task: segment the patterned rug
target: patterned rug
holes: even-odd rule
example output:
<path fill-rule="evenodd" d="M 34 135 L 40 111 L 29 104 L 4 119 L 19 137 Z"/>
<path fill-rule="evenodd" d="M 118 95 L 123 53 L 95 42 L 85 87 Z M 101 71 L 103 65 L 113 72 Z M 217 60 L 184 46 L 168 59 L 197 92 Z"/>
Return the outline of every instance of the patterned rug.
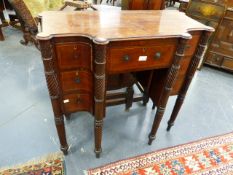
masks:
<path fill-rule="evenodd" d="M 157 151 L 128 159 L 109 164 L 104 166 L 88 170 L 86 173 L 89 175 L 181 175 L 185 174 L 200 175 L 233 175 L 233 132 L 228 134 L 214 137 L 178 146 L 170 148 Z"/>
<path fill-rule="evenodd" d="M 63 154 L 61 153 L 54 153 L 56 154 L 52 154 L 44 156 L 41 158 L 37 160 L 33 160 L 21 165 L 13 166 L 15 167 L 0 168 L 0 175 L 64 175 L 64 161 Z"/>

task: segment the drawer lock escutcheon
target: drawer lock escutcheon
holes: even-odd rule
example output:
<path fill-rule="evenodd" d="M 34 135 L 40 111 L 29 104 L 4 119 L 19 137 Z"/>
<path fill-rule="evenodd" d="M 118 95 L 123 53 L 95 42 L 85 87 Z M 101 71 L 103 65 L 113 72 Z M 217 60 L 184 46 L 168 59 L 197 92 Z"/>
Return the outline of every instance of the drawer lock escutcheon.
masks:
<path fill-rule="evenodd" d="M 80 104 L 83 102 L 79 95 L 78 96 L 76 101 L 79 105 Z"/>
<path fill-rule="evenodd" d="M 80 77 L 77 77 L 75 80 L 76 83 L 79 84 L 81 83 L 81 81 Z"/>
<path fill-rule="evenodd" d="M 161 53 L 160 52 L 156 52 L 154 56 L 154 59 L 159 59 L 161 57 Z"/>
<path fill-rule="evenodd" d="M 123 57 L 123 61 L 127 62 L 128 60 L 129 62 L 130 58 L 128 55 L 124 55 Z"/>

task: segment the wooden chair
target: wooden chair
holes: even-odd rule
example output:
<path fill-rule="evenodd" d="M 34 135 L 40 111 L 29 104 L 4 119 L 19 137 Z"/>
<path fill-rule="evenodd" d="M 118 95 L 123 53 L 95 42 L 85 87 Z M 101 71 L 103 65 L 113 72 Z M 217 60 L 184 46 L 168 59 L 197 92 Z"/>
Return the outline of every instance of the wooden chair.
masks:
<path fill-rule="evenodd" d="M 38 32 L 38 25 L 39 21 L 38 18 L 34 18 L 32 15 L 32 14 L 23 0 L 9 0 L 9 1 L 16 13 L 19 19 L 20 23 L 22 27 L 23 35 L 24 40 L 20 40 L 21 44 L 26 45 L 30 42 L 34 43 L 37 48 L 39 49 L 39 46 L 37 41 L 35 37 Z M 75 8 L 76 9 L 84 9 L 90 7 L 90 4 L 86 2 L 67 0 L 66 0 L 63 7 L 61 7 L 61 11 L 62 10 L 67 6 L 71 6 Z"/>

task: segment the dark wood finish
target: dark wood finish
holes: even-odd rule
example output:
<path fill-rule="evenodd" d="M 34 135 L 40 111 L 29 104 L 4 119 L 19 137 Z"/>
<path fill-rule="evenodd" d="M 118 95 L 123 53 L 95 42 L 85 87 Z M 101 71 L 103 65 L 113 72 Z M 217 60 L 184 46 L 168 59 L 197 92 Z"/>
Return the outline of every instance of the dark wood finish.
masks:
<path fill-rule="evenodd" d="M 205 49 L 206 49 L 208 41 L 210 37 L 211 33 L 209 32 L 203 32 L 197 49 L 195 55 L 192 59 L 191 63 L 189 66 L 187 74 L 185 77 L 185 80 L 182 86 L 179 94 L 176 101 L 175 106 L 172 113 L 168 123 L 167 131 L 169 131 L 174 124 L 176 118 L 184 101 L 189 86 L 191 82 L 195 72 L 203 55 Z"/>
<path fill-rule="evenodd" d="M 206 55 L 205 63 L 212 66 L 224 69 L 229 71 L 233 71 L 233 23 L 233 10 L 229 8 L 228 8 L 225 15 L 218 28 L 215 36 Z"/>
<path fill-rule="evenodd" d="M 151 131 L 149 135 L 149 140 L 148 144 L 151 145 L 153 140 L 155 139 L 157 131 L 163 116 L 165 111 L 167 102 L 171 91 L 175 82 L 175 78 L 177 77 L 179 69 L 180 69 L 180 61 L 184 56 L 185 48 L 187 45 L 188 40 L 183 38 L 181 38 L 178 43 L 178 46 L 174 57 L 173 62 L 170 68 L 169 69 L 168 73 L 166 76 L 166 80 L 162 90 L 159 98 L 158 105 L 154 120 Z"/>
<path fill-rule="evenodd" d="M 189 65 L 193 55 L 195 51 L 200 38 L 201 32 L 197 31 L 199 32 L 190 32 L 192 35 L 192 39 L 188 40 L 184 51 L 184 57 L 181 61 L 180 59 L 180 65 L 181 67 L 175 81 L 174 86 L 171 92 L 171 95 L 175 95 L 179 94 L 179 91 L 184 81 L 184 76 L 187 72 L 188 66 Z M 168 69 L 158 69 L 160 70 L 155 70 L 152 78 L 152 82 L 156 82 L 152 84 L 151 85 L 149 92 L 149 95 L 153 102 L 153 110 L 158 104 L 159 99 L 163 86 L 164 83 L 165 85 L 166 76 L 168 72 Z M 139 79 L 139 82 L 146 77 L 150 77 L 149 76 L 145 74 L 143 77 Z"/>
<path fill-rule="evenodd" d="M 129 72 L 136 71 L 144 69 L 158 68 L 162 68 L 167 67 L 171 64 L 172 58 L 175 48 L 175 47 L 174 43 L 175 39 L 162 40 L 161 38 L 161 40 L 157 40 L 148 44 L 147 42 L 141 42 L 140 45 L 133 45 L 129 47 L 130 43 L 125 42 L 121 42 L 121 46 L 116 47 L 112 46 L 109 52 L 108 72 L 110 73 Z M 146 56 L 145 61 L 143 57 L 143 56 Z M 139 55 L 141 56 L 141 61 L 140 59 Z"/>
<path fill-rule="evenodd" d="M 45 70 L 46 79 L 52 102 L 56 124 L 61 145 L 62 151 L 66 154 L 68 148 L 65 135 L 63 115 L 68 116 L 70 113 L 82 110 L 93 112 L 94 118 L 95 148 L 96 157 L 99 157 L 102 150 L 101 144 L 102 140 L 103 121 L 105 116 L 106 106 L 126 102 L 126 109 L 132 105 L 132 102 L 126 100 L 127 96 L 122 96 L 122 94 L 107 94 L 108 84 L 111 81 L 110 76 L 122 76 L 121 80 L 130 72 L 138 78 L 137 74 L 142 75 L 146 72 L 149 75 L 147 80 L 137 82 L 138 87 L 145 92 L 146 96 L 139 96 L 132 101 L 143 100 L 145 104 L 150 96 L 150 92 L 154 84 L 161 86 L 158 107 L 150 136 L 150 144 L 154 138 L 165 109 L 167 101 L 177 80 L 178 75 L 182 78 L 190 72 L 184 73 L 188 68 L 190 62 L 182 59 L 191 58 L 198 43 L 199 36 L 202 31 L 213 31 L 213 28 L 208 27 L 191 19 L 184 14 L 174 11 L 111 11 L 107 16 L 103 13 L 93 12 L 81 12 L 71 13 L 49 12 L 42 14 L 42 32 L 36 36 L 40 42 Z M 159 84 L 153 81 L 154 74 L 159 70 L 166 70 L 165 76 L 161 77 L 163 83 Z M 132 61 L 126 66 L 121 61 L 123 55 L 131 55 Z M 76 70 L 81 78 L 86 76 L 86 81 L 76 80 Z M 131 87 L 127 87 L 127 95 L 132 98 L 133 94 Z M 175 28 L 171 27 L 172 23 L 176 24 L 183 23 Z M 76 45 L 81 46 L 77 51 L 73 51 Z M 73 19 L 79 19 L 78 25 L 74 23 Z M 115 82 L 117 85 L 124 86 L 124 83 Z M 138 62 L 143 55 L 143 61 Z M 110 19 L 115 18 L 114 24 Z M 123 57 L 126 61 L 131 59 Z M 114 89 L 115 85 L 108 87 Z M 66 28 L 62 28 L 58 26 L 66 26 Z M 85 88 L 84 85 L 91 86 Z M 80 62 L 75 60 L 79 58 Z M 154 59 L 160 59 L 160 62 Z M 159 50 L 160 54 L 156 54 Z"/>
<path fill-rule="evenodd" d="M 64 122 L 62 107 L 62 98 L 61 94 L 60 83 L 58 79 L 58 74 L 56 70 L 56 65 L 54 64 L 55 60 L 55 56 L 52 52 L 54 49 L 51 42 L 49 40 L 45 41 L 40 40 L 40 42 L 42 58 L 44 66 L 44 70 L 47 84 L 53 109 L 55 122 L 57 131 L 58 134 L 61 147 L 60 147 L 64 154 L 68 154 L 68 148 L 69 148 L 66 140 L 66 136 Z"/>

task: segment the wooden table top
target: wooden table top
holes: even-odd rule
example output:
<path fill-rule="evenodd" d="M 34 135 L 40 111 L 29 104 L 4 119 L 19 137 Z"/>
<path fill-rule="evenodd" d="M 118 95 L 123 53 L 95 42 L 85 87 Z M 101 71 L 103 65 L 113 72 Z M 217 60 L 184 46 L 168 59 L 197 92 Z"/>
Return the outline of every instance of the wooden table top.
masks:
<path fill-rule="evenodd" d="M 184 13 L 173 10 L 167 10 L 135 11 L 129 10 L 131 11 L 80 11 L 70 12 L 54 11 L 44 12 L 39 15 L 42 17 L 42 32 L 37 35 L 37 39 L 41 40 L 45 40 L 53 37 L 72 36 L 86 36 L 94 40 L 103 41 L 125 40 L 140 39 L 163 38 L 172 37 L 176 37 L 191 38 L 191 35 L 186 32 L 190 31 L 203 30 L 213 31 L 214 29 L 198 22 L 188 17 Z"/>

